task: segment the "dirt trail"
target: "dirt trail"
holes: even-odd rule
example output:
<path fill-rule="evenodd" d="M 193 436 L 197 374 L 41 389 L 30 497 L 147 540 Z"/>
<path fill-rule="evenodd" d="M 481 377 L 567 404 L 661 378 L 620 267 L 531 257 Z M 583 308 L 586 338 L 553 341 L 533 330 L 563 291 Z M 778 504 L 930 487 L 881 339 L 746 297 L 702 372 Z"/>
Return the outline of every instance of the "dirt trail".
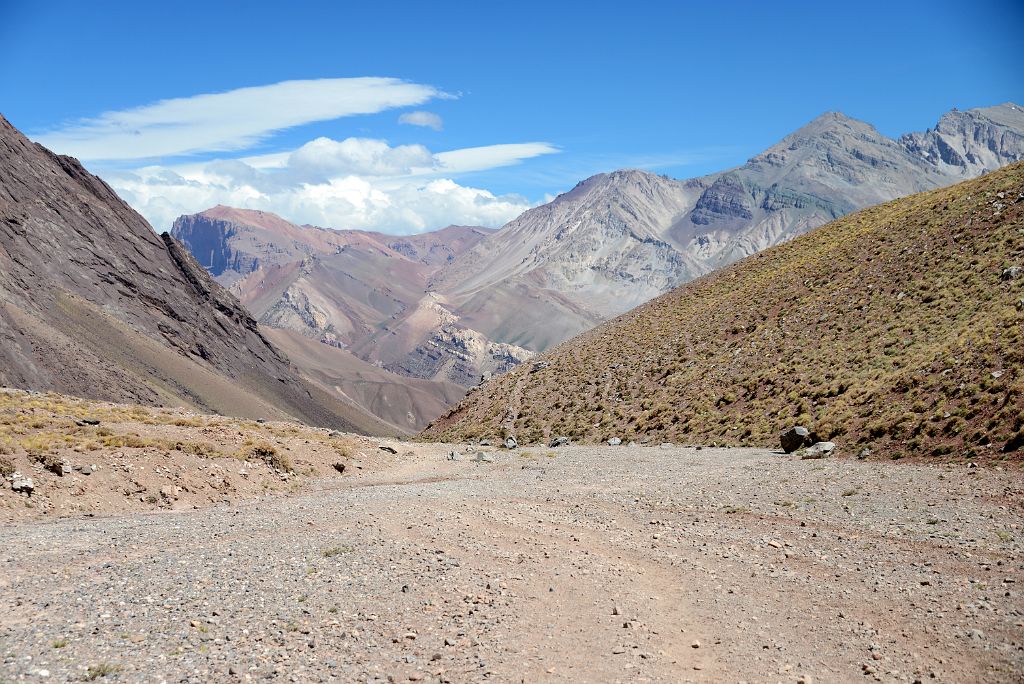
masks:
<path fill-rule="evenodd" d="M 200 510 L 12 524 L 0 531 L 0 604 L 0 681 L 73 680 L 96 675 L 99 681 L 324 681 L 575 682 L 1020 681 L 1024 671 L 1021 474 L 1013 471 L 839 461 L 811 462 L 757 450 L 568 447 L 551 458 L 498 450 L 494 464 L 444 460 L 447 447 L 418 445 L 377 470 L 316 483 L 310 491 Z"/>

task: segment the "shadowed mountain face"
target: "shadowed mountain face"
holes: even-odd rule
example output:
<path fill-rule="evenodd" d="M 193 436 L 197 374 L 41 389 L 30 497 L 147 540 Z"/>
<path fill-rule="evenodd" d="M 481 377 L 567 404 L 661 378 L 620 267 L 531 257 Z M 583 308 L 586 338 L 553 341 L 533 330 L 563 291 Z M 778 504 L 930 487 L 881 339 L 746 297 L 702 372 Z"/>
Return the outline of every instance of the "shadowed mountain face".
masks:
<path fill-rule="evenodd" d="M 494 340 L 509 342 L 539 351 L 687 281 L 796 236 L 854 210 L 924 190 L 949 185 L 1024 158 L 1024 109 L 1012 104 L 945 114 L 935 129 L 894 140 L 883 136 L 871 126 L 838 113 L 826 113 L 736 169 L 686 182 L 631 169 L 593 176 L 548 204 L 532 209 L 457 257 L 431 280 L 464 322 Z"/>
<path fill-rule="evenodd" d="M 425 431 L 428 436 L 453 441 L 513 434 L 523 444 L 563 435 L 584 442 L 613 438 L 723 445 L 777 446 L 781 430 L 803 424 L 823 439 L 834 439 L 848 455 L 865 448 L 889 456 L 967 457 L 987 455 L 1012 458 L 1024 451 L 1024 161 L 955 186 L 918 194 L 854 213 L 694 281 L 552 349 L 535 362 L 485 384 Z"/>
<path fill-rule="evenodd" d="M 259 332 L 256 322 L 231 294 L 218 285 L 183 247 L 168 235 L 157 236 L 142 217 L 129 208 L 104 182 L 86 172 L 76 160 L 54 154 L 31 142 L 0 116 L 0 383 L 35 390 L 51 390 L 92 398 L 153 405 L 175 404 L 248 417 L 293 417 L 318 425 L 365 431 L 387 429 L 383 423 L 354 406 L 348 406 L 300 380 L 287 361 Z"/>

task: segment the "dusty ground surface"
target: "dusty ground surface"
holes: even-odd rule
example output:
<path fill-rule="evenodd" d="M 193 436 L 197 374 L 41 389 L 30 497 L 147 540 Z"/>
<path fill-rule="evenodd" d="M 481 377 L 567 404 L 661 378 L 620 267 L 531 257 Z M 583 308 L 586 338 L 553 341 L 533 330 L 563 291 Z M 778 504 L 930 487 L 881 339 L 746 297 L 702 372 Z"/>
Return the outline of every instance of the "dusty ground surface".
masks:
<path fill-rule="evenodd" d="M 193 413 L 179 408 L 155 408 L 85 400 L 54 393 L 36 393 L 0 388 L 0 521 L 120 512 L 189 509 L 274 493 L 297 491 L 307 480 L 377 469 L 387 462 L 387 454 L 378 448 L 385 442 L 408 452 L 408 445 L 316 428 L 293 422 L 267 422 Z M 14 490 L 15 473 L 32 481 L 31 495 Z"/>
<path fill-rule="evenodd" d="M 1022 474 L 994 467 L 930 466 L 833 460 L 807 461 L 767 451 L 633 447 L 566 447 L 551 451 L 494 452 L 494 462 L 448 461 L 441 445 L 412 445 L 412 455 L 388 455 L 374 467 L 331 479 L 312 480 L 303 492 L 187 510 L 7 523 L 0 533 L 0 681 L 52 680 L 159 681 L 663 681 L 804 682 L 871 681 L 1011 682 L 1024 678 Z"/>

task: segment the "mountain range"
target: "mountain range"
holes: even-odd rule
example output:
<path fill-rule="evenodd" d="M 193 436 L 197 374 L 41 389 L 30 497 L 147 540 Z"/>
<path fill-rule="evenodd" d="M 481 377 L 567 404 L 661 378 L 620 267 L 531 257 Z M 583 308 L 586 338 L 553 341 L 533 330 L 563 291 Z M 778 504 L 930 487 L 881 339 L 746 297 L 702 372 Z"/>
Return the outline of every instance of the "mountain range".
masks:
<path fill-rule="evenodd" d="M 588 442 L 617 439 L 713 445 L 777 446 L 780 432 L 797 424 L 810 429 L 813 440 L 836 440 L 848 455 L 967 457 L 1017 453 L 1024 445 L 1024 168 L 1024 161 L 952 187 L 921 193 L 857 212 L 700 278 L 550 350 L 536 360 L 482 386 L 424 432 L 429 437 L 450 441 L 514 436 L 522 443 L 544 442 L 559 437 Z"/>
<path fill-rule="evenodd" d="M 593 176 L 548 204 L 530 210 L 453 259 L 431 283 L 444 294 L 466 324 L 492 338 L 540 351 L 686 282 L 863 207 L 960 181 L 1024 158 L 1024 108 L 1009 104 L 944 114 L 935 129 L 890 140 L 869 125 L 838 113 L 825 113 L 736 169 L 689 180 L 675 180 L 635 169 Z M 528 300 L 531 314 L 509 317 L 500 314 Z"/>
<path fill-rule="evenodd" d="M 305 380 L 278 349 L 262 334 L 255 320 L 237 299 L 212 279 L 184 247 L 167 234 L 159 235 L 101 180 L 87 172 L 75 159 L 55 154 L 26 138 L 0 115 L 0 384 L 38 391 L 52 391 L 105 400 L 150 405 L 173 405 L 254 418 L 295 418 L 311 424 L 363 432 L 393 432 L 392 428 L 358 405 Z"/>
<path fill-rule="evenodd" d="M 405 429 L 418 429 L 483 377 L 503 373 L 541 352 L 680 285 L 861 208 L 976 176 L 1024 158 L 1024 108 L 1011 104 L 944 114 L 934 129 L 890 139 L 865 123 L 838 113 L 825 113 L 736 169 L 687 180 L 677 180 L 635 169 L 595 175 L 548 203 L 528 211 L 498 230 L 460 226 L 412 236 L 298 226 L 270 213 L 221 206 L 176 220 L 171 232 L 219 282 L 231 288 L 278 344 L 294 358 L 316 358 L 316 372 L 332 377 L 328 385 L 354 401 L 375 403 L 372 412 Z M 327 361 L 307 346 L 311 340 L 336 348 Z M 355 367 L 363 379 L 358 387 L 349 382 Z M 414 378 L 419 383 L 415 398 L 407 389 Z"/>

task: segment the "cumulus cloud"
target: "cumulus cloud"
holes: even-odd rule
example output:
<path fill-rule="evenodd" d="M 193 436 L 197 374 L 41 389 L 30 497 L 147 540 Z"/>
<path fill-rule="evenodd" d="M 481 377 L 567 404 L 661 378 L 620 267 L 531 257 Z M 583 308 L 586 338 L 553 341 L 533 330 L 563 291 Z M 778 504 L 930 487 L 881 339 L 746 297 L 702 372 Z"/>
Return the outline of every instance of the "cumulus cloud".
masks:
<path fill-rule="evenodd" d="M 132 160 L 247 149 L 278 131 L 304 124 L 360 114 L 371 114 L 394 108 L 418 105 L 435 98 L 451 97 L 431 86 L 390 78 L 363 77 L 285 81 L 270 85 L 241 88 L 225 92 L 170 99 L 126 110 L 105 112 L 97 117 L 75 121 L 57 129 L 33 135 L 34 139 L 53 150 L 85 160 Z"/>
<path fill-rule="evenodd" d="M 433 156 L 427 148 L 421 145 L 406 145 L 391 147 L 383 140 L 353 138 L 337 141 L 324 137 L 320 137 L 306 144 L 291 154 L 287 162 L 288 168 L 311 179 L 323 180 L 340 175 L 350 174 L 380 176 L 400 175 L 409 174 L 417 167 L 434 167 Z"/>
<path fill-rule="evenodd" d="M 425 111 L 414 111 L 401 114 L 398 119 L 398 123 L 430 128 L 436 131 L 441 131 L 443 127 L 443 122 L 441 117 L 437 114 Z"/>
<path fill-rule="evenodd" d="M 148 166 L 129 172 L 111 172 L 103 175 L 119 194 L 150 221 L 157 230 L 167 230 L 175 218 L 219 204 L 274 212 L 292 221 L 337 228 L 360 228 L 392 233 L 423 232 L 453 223 L 498 227 L 529 208 L 531 202 L 517 195 L 496 195 L 487 190 L 461 185 L 451 178 L 459 173 L 503 166 L 558 151 L 548 143 L 507 144 L 435 153 L 420 145 L 391 146 L 381 139 L 351 138 L 339 141 L 320 137 L 291 152 L 172 166 Z"/>

